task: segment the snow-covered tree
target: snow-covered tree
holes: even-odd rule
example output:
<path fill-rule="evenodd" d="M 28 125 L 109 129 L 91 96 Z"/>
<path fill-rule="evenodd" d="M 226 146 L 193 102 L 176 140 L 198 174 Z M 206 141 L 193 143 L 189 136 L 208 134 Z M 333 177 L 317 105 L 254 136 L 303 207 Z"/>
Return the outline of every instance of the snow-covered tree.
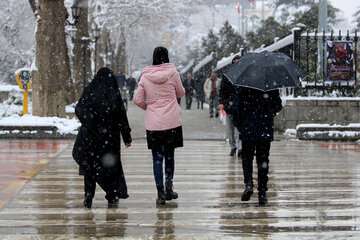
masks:
<path fill-rule="evenodd" d="M 176 29 L 188 23 L 188 16 L 195 10 L 194 6 L 200 2 L 200 0 L 195 1 L 187 0 L 96 0 L 90 0 L 91 13 L 94 21 L 100 26 L 108 28 L 111 34 L 111 38 L 117 50 L 122 47 L 126 47 L 127 62 L 130 66 L 134 62 L 143 65 L 147 64 L 150 59 L 151 53 L 154 47 L 161 44 L 171 48 L 171 44 L 173 44 L 174 38 L 177 38 Z"/>
<path fill-rule="evenodd" d="M 355 12 L 354 16 L 355 20 L 354 20 L 356 24 L 356 27 L 359 31 L 360 29 L 360 6 L 359 6 L 357 11 Z"/>
<path fill-rule="evenodd" d="M 14 73 L 16 69 L 31 64 L 32 57 L 34 52 L 34 20 L 31 9 L 26 1 L 8 0 L 6 1 L 0 1 L 0 16 L 2 19 L 0 23 L 0 82 L 3 82 L 15 84 Z"/>
<path fill-rule="evenodd" d="M 241 47 L 244 47 L 244 40 L 240 34 L 238 34 L 228 21 L 226 21 L 223 26 L 220 30 L 219 32 L 220 42 L 220 51 L 218 55 L 219 60 L 223 57 L 227 57 L 233 53 L 235 53 L 239 52 Z"/>

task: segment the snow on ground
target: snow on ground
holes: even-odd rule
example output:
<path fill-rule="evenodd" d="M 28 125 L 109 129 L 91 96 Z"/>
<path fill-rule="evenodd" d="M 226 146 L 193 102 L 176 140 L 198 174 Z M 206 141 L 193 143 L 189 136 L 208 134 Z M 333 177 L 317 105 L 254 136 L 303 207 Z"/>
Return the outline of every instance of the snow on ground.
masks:
<path fill-rule="evenodd" d="M 16 85 L 0 84 L 0 92 L 7 92 L 16 91 L 20 92 L 21 91 L 19 87 Z"/>
<path fill-rule="evenodd" d="M 334 125 L 326 124 L 301 124 L 297 125 L 296 129 L 298 130 L 300 128 L 360 128 L 360 123 L 353 123 L 345 125 L 332 124 Z"/>
<path fill-rule="evenodd" d="M 80 126 L 81 125 L 79 121 L 76 118 L 70 119 L 55 117 L 40 117 L 29 115 L 22 116 L 16 115 L 11 115 L 13 116 L 5 117 L 0 119 L 0 125 L 3 126 L 34 126 L 32 127 L 41 126 L 54 126 L 58 128 L 58 132 L 61 134 L 76 134 L 77 130 Z"/>
<path fill-rule="evenodd" d="M 65 112 L 68 113 L 75 113 L 75 107 L 77 103 L 72 103 L 72 104 L 65 106 Z"/>
<path fill-rule="evenodd" d="M 287 138 L 296 138 L 297 132 L 297 130 L 295 129 L 286 129 L 285 133 L 284 131 L 284 136 Z"/>
<path fill-rule="evenodd" d="M 326 134 L 330 137 L 337 137 L 335 138 L 344 137 L 354 137 L 359 136 L 359 132 L 357 131 L 308 131 L 303 134 L 309 137 L 314 137 L 320 135 Z"/>
<path fill-rule="evenodd" d="M 316 101 L 314 100 L 320 101 L 318 100 L 327 101 L 360 101 L 360 97 L 304 97 L 300 96 L 296 97 L 292 96 L 282 96 L 282 99 L 285 100 L 297 100 L 301 101 L 305 100 L 310 101 Z"/>

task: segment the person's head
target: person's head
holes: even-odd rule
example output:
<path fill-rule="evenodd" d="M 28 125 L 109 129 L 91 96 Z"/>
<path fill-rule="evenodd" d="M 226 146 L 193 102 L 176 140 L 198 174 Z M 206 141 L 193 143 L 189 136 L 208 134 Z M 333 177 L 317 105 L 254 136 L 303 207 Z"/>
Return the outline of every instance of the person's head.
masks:
<path fill-rule="evenodd" d="M 169 62 L 168 50 L 164 47 L 159 46 L 161 47 L 155 47 L 153 54 L 153 65 L 158 65 L 166 63 L 170 63 Z"/>
<path fill-rule="evenodd" d="M 241 56 L 237 55 L 232 59 L 232 64 L 235 64 L 239 63 L 240 59 L 240 57 Z"/>
<path fill-rule="evenodd" d="M 190 80 L 192 79 L 192 75 L 189 71 L 187 74 L 187 79 Z"/>
<path fill-rule="evenodd" d="M 113 72 L 110 68 L 106 67 L 103 67 L 99 69 L 95 76 L 93 81 L 97 82 L 98 83 L 103 86 L 116 87 L 116 78 Z"/>

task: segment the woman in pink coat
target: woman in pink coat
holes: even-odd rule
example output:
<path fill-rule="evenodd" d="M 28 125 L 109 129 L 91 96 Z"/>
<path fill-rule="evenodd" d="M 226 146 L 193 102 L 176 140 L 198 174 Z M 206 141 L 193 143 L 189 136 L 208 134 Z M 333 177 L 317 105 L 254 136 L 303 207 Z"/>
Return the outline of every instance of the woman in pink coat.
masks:
<path fill-rule="evenodd" d="M 158 47 L 154 49 L 153 60 L 153 65 L 144 68 L 134 99 L 134 103 L 145 111 L 145 124 L 148 148 L 152 150 L 153 160 L 153 168 L 156 185 L 158 193 L 157 204 L 165 204 L 166 200 L 178 199 L 178 194 L 173 191 L 174 161 L 174 152 L 176 147 L 183 147 L 183 139 L 181 117 L 181 109 L 176 99 L 185 96 L 185 91 L 182 84 L 179 72 L 176 69 L 175 65 L 169 63 L 168 50 L 163 47 Z M 165 158 L 165 188 L 164 190 L 163 167 L 163 161 Z"/>

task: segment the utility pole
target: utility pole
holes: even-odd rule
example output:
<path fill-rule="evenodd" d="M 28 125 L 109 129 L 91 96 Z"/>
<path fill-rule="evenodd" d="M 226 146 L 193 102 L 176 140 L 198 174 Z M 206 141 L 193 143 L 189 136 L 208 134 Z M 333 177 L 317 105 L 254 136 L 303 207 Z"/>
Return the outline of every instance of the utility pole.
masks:
<path fill-rule="evenodd" d="M 244 38 L 245 36 L 245 5 L 242 1 L 241 4 L 242 2 L 241 7 L 241 34 Z"/>
<path fill-rule="evenodd" d="M 327 0 L 319 0 L 319 21 L 318 30 L 319 32 L 326 31 L 327 31 L 327 25 L 328 5 Z"/>
<path fill-rule="evenodd" d="M 325 58 L 324 54 L 326 54 L 326 50 L 324 44 L 322 36 L 324 36 L 321 34 L 325 32 L 329 29 L 327 29 L 328 7 L 327 4 L 328 6 L 327 0 L 319 0 L 319 14 L 318 31 L 320 36 L 318 43 L 318 61 L 319 65 L 318 72 L 320 75 L 322 74 L 324 78 L 323 80 L 325 81 L 325 73 L 324 64 Z"/>

